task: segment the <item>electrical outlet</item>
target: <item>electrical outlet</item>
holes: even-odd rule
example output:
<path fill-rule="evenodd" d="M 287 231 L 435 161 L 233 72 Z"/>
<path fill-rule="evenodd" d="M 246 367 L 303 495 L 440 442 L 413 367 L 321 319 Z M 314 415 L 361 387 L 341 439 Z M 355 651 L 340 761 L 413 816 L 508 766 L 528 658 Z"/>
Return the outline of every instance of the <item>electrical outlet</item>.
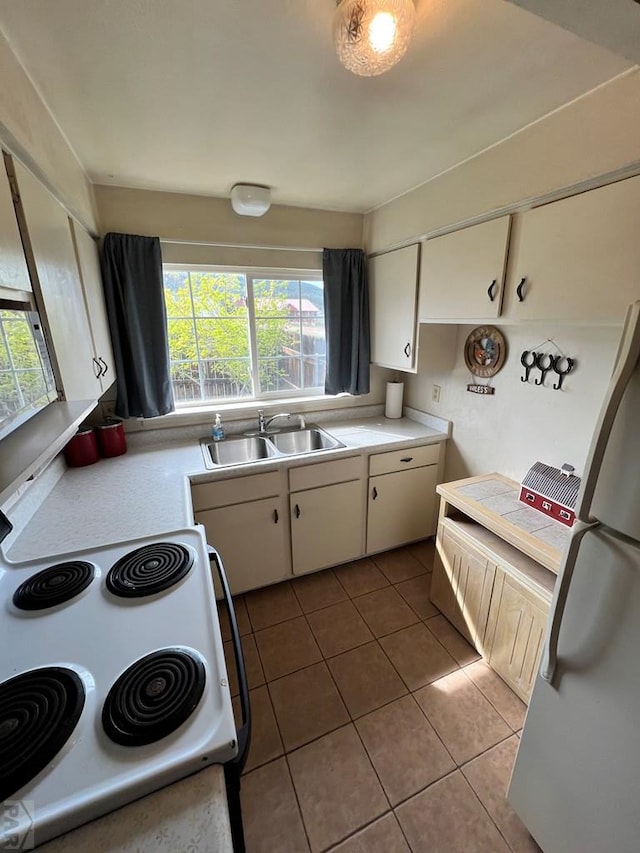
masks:
<path fill-rule="evenodd" d="M 438 403 L 440 402 L 441 392 L 441 386 L 436 384 L 432 385 L 432 401 Z"/>

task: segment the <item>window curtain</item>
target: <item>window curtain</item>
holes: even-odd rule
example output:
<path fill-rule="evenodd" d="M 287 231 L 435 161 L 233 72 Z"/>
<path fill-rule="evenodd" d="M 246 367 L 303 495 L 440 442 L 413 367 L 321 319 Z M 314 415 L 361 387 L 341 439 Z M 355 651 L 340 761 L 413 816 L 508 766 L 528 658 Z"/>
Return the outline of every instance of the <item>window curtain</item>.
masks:
<path fill-rule="evenodd" d="M 369 367 L 370 355 L 369 307 L 365 255 L 361 249 L 323 249 L 323 269 L 326 336 L 326 366 L 325 393 L 334 395 L 345 392 L 355 395 L 367 394 L 370 389 Z"/>
<path fill-rule="evenodd" d="M 150 418 L 164 415 L 174 410 L 170 371 L 166 313 L 163 290 L 162 259 L 159 238 L 113 233 L 108 233 L 103 241 L 101 257 L 102 272 L 117 375 L 117 398 L 115 410 L 117 416 Z"/>

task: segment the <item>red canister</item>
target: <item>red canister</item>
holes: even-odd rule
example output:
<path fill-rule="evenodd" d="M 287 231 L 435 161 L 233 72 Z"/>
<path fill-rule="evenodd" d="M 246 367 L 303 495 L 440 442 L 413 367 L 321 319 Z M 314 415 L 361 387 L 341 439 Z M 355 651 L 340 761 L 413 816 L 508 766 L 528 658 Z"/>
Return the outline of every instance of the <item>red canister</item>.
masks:
<path fill-rule="evenodd" d="M 90 427 L 79 428 L 78 431 L 65 447 L 64 453 L 67 464 L 71 467 L 80 467 L 92 464 L 99 460 L 98 444 L 94 430 Z"/>
<path fill-rule="evenodd" d="M 116 419 L 108 419 L 104 423 L 97 426 L 96 429 L 100 454 L 104 457 L 113 457 L 121 455 L 125 453 L 127 449 L 125 433 L 122 422 Z"/>

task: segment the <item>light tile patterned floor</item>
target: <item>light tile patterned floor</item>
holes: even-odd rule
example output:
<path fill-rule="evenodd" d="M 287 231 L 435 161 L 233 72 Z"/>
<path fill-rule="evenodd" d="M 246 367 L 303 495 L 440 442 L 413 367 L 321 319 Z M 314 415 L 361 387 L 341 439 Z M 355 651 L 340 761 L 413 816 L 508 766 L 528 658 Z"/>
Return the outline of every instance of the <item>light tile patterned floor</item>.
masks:
<path fill-rule="evenodd" d="M 428 600 L 434 544 L 428 541 L 237 597 L 236 608 L 246 659 L 254 722 L 253 739 L 242 787 L 243 814 L 248 853 L 303 853 L 333 850 L 345 853 L 504 853 L 533 853 L 538 849 L 504 797 L 526 708 Z M 227 620 L 221 616 L 226 654 L 232 656 Z M 233 694 L 237 694 L 237 681 L 232 677 Z"/>

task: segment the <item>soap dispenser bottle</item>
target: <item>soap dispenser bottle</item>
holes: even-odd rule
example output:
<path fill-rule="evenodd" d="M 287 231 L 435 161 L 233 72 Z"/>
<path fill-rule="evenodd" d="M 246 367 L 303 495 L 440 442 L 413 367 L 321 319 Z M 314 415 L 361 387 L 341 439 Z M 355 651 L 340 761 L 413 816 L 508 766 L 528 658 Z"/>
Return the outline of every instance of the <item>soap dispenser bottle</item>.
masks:
<path fill-rule="evenodd" d="M 225 438 L 225 434 L 224 429 L 222 425 L 221 418 L 220 414 L 218 412 L 215 417 L 215 422 L 213 427 L 212 436 L 214 441 L 219 441 Z"/>

